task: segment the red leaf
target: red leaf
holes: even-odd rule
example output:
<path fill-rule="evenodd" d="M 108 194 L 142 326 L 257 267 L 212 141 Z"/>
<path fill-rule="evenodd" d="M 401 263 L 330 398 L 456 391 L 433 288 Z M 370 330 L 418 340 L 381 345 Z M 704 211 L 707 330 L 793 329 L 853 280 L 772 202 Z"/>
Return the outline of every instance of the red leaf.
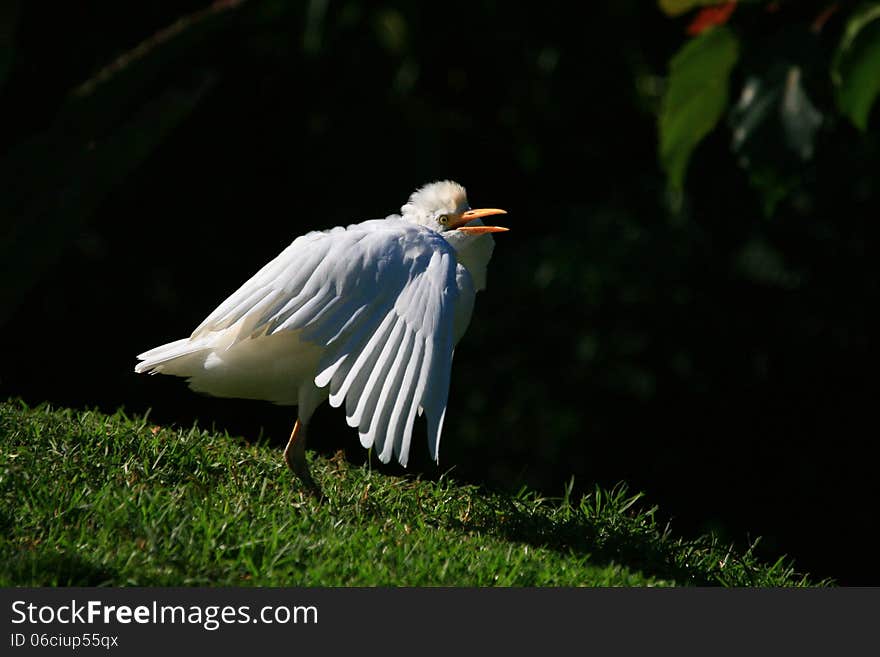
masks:
<path fill-rule="evenodd" d="M 687 33 L 692 36 L 698 35 L 707 29 L 711 27 L 725 24 L 728 20 L 733 12 L 737 4 L 735 0 L 718 5 L 706 7 L 699 12 L 687 28 Z"/>
<path fill-rule="evenodd" d="M 835 13 L 839 8 L 839 2 L 834 2 L 826 7 L 823 11 L 819 13 L 813 22 L 811 28 L 814 33 L 820 33 L 827 22 Z"/>

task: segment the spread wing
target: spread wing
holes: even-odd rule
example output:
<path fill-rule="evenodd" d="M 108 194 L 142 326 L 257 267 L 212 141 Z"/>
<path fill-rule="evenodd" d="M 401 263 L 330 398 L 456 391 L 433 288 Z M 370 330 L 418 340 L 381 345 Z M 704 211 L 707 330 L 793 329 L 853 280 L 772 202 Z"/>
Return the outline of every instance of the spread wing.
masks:
<path fill-rule="evenodd" d="M 231 343 L 286 331 L 300 331 L 300 338 L 324 349 L 314 378 L 317 388 L 329 387 L 329 401 L 334 408 L 344 405 L 349 426 L 358 428 L 363 447 L 374 447 L 383 463 L 393 456 L 406 466 L 415 416 L 421 408 L 427 417 L 429 450 L 436 461 L 448 394 L 453 348 L 453 322 L 459 291 L 456 281 L 457 263 L 453 249 L 439 234 L 392 217 L 300 237 L 224 302 L 193 332 L 192 341 L 219 330 L 236 330 Z"/>

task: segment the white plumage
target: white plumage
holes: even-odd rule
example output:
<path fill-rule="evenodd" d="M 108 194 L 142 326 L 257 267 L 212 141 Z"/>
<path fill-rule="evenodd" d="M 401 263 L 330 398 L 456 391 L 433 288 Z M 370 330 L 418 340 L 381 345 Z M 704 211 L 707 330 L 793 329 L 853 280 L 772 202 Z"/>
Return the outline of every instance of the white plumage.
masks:
<path fill-rule="evenodd" d="M 328 397 L 332 407 L 344 406 L 348 424 L 358 429 L 362 446 L 373 447 L 383 463 L 395 458 L 406 466 L 415 416 L 423 411 L 427 419 L 430 454 L 437 461 L 449 385 L 453 350 L 470 321 L 476 291 L 484 288 L 486 268 L 495 244 L 489 233 L 507 229 L 482 225 L 481 217 L 504 213 L 500 209 L 469 210 L 464 188 L 449 180 L 426 185 L 412 194 L 399 215 L 300 236 L 221 304 L 187 337 L 140 354 L 135 371 L 185 376 L 194 390 L 216 396 L 261 399 L 284 405 L 297 405 L 301 439 L 295 429 L 287 449 L 302 440 L 289 465 L 308 483 L 313 485 L 304 460 L 305 428 L 316 407 Z"/>

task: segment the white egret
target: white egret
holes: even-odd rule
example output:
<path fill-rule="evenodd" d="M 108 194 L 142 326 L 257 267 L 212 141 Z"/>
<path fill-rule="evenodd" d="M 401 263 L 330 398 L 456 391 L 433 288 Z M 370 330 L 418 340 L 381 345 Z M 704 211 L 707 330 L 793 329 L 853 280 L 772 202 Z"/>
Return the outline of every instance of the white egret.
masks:
<path fill-rule="evenodd" d="M 344 406 L 348 425 L 358 428 L 362 446 L 374 449 L 384 464 L 395 458 L 406 467 L 416 413 L 426 415 L 429 453 L 436 462 L 447 402 L 453 350 L 470 322 L 476 292 L 485 288 L 487 266 L 495 245 L 490 234 L 508 229 L 483 225 L 481 218 L 506 213 L 498 209 L 469 209 L 465 188 L 452 181 L 437 181 L 414 191 L 399 215 L 301 235 L 212 312 L 190 336 L 141 353 L 135 371 L 185 376 L 193 390 L 215 396 L 266 400 L 282 405 L 298 405 L 298 416 L 283 455 L 288 466 L 311 490 L 318 492 L 305 460 L 306 430 L 314 409 L 328 397 L 332 407 Z"/>

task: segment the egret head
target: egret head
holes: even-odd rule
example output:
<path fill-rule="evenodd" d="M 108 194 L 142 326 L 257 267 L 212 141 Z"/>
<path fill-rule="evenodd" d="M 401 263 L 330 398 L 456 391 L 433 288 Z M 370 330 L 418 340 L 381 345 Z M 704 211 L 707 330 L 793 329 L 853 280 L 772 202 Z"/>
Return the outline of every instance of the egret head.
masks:
<path fill-rule="evenodd" d="M 427 227 L 439 233 L 447 233 L 444 237 L 452 237 L 452 232 L 459 233 L 454 237 L 460 237 L 506 231 L 504 227 L 483 225 L 482 217 L 507 213 L 503 210 L 491 208 L 472 210 L 468 204 L 465 187 L 453 181 L 445 180 L 426 184 L 412 193 L 408 201 L 401 209 L 401 215 L 404 219 Z"/>

